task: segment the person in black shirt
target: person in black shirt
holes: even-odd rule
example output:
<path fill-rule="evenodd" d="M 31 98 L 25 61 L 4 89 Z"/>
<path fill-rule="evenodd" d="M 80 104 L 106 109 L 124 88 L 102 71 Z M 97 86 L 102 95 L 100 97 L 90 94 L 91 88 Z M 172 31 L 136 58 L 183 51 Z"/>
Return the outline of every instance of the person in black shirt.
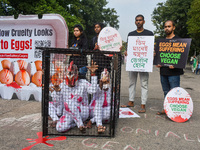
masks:
<path fill-rule="evenodd" d="M 76 24 L 73 29 L 74 30 L 73 34 L 74 34 L 72 41 L 72 45 L 71 43 L 72 48 L 76 48 L 86 50 L 88 49 L 88 43 L 87 38 L 83 30 L 83 27 L 81 25 L 77 24 Z"/>
<path fill-rule="evenodd" d="M 176 87 L 180 87 L 180 75 L 184 74 L 183 69 L 181 68 L 174 68 L 174 66 L 173 65 L 167 66 L 162 66 L 158 64 L 157 67 L 161 68 L 160 69 L 160 78 L 162 87 L 164 94 L 164 98 L 170 90 Z M 166 39 L 171 39 L 180 38 L 174 34 L 175 26 L 174 22 L 171 20 L 169 20 L 165 22 L 164 28 L 166 36 Z M 156 113 L 159 115 L 165 114 L 164 108 L 162 111 Z"/>
<path fill-rule="evenodd" d="M 107 69 L 109 73 L 111 71 L 111 67 L 110 65 L 112 58 L 113 57 L 106 56 L 103 54 L 98 54 L 100 53 L 96 54 L 94 53 L 93 57 L 92 55 L 92 59 L 98 66 L 98 70 L 96 72 L 97 77 L 98 75 L 98 79 L 100 79 L 101 73 L 104 69 L 104 68 L 108 68 Z M 101 30 L 103 29 L 104 25 L 103 23 L 95 23 L 94 26 L 94 30 L 96 34 L 97 35 L 93 37 L 90 44 L 90 49 L 94 51 L 100 51 L 98 43 L 98 37 Z"/>
<path fill-rule="evenodd" d="M 73 50 L 79 49 L 81 54 L 82 51 L 86 51 L 88 48 L 88 41 L 86 36 L 83 30 L 83 27 L 81 25 L 77 24 L 75 25 L 73 30 L 74 30 L 73 34 L 74 34 L 71 45 L 70 49 L 75 49 Z M 85 79 L 86 74 L 87 70 L 86 65 L 87 67 L 87 59 L 86 55 L 80 54 L 72 54 L 74 55 L 70 56 L 70 62 L 73 61 L 77 66 L 79 70 L 79 78 L 81 78 Z"/>
<path fill-rule="evenodd" d="M 146 111 L 145 107 L 148 95 L 148 85 L 149 73 L 147 72 L 139 72 L 129 71 L 129 79 L 130 83 L 129 88 L 129 101 L 127 105 L 121 105 L 121 107 L 134 107 L 134 102 L 136 91 L 136 89 L 137 77 L 139 73 L 141 84 L 141 107 L 138 112 L 141 113 L 145 113 Z M 148 30 L 143 28 L 144 22 L 145 24 L 144 16 L 142 15 L 137 15 L 135 18 L 135 23 L 137 27 L 137 30 L 133 31 L 128 34 L 128 36 L 153 36 L 153 32 L 152 32 Z M 125 55 L 127 55 L 127 52 L 125 52 Z"/>

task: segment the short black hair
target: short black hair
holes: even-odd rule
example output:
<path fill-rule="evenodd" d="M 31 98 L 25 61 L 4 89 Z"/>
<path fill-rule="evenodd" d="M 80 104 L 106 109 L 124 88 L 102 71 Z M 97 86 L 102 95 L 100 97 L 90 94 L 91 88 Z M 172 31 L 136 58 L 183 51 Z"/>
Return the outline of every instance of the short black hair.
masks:
<path fill-rule="evenodd" d="M 172 20 L 168 20 L 166 21 L 165 21 L 164 25 L 166 22 L 172 22 L 172 25 L 175 26 L 175 22 Z"/>
<path fill-rule="evenodd" d="M 99 25 L 101 28 L 102 30 L 104 28 L 104 24 L 99 22 L 98 23 L 94 23 L 93 27 L 94 26 L 95 28 L 95 25 Z"/>
<path fill-rule="evenodd" d="M 144 16 L 141 14 L 139 14 L 135 17 L 135 21 L 137 17 L 142 17 L 144 21 Z"/>

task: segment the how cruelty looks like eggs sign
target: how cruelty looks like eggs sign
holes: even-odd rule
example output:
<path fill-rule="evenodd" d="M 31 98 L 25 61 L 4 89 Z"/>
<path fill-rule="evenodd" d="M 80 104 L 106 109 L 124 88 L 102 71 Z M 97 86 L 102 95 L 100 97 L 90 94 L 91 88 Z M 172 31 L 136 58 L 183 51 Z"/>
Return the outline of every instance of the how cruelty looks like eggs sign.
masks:
<path fill-rule="evenodd" d="M 145 72 L 152 72 L 153 64 L 153 59 L 154 41 L 154 36 L 129 36 L 128 39 L 127 56 L 127 58 L 126 71 L 130 71 Z"/>
<path fill-rule="evenodd" d="M 169 91 L 165 98 L 164 103 L 164 109 L 167 116 L 172 120 L 176 122 L 184 122 L 188 120 L 192 116 L 193 110 L 193 102 L 191 98 L 191 97 L 187 91 L 180 87 L 176 87 Z"/>
<path fill-rule="evenodd" d="M 33 95 L 35 100 L 40 101 L 42 100 L 41 94 L 42 80 L 42 50 L 35 47 L 49 47 L 66 48 L 68 44 L 68 29 L 65 21 L 63 17 L 57 14 L 44 14 L 40 20 L 37 15 L 21 15 L 16 19 L 12 16 L 1 16 L 0 19 L 0 63 L 0 96 L 4 99 L 12 99 L 14 93 L 16 94 L 18 99 L 23 100 L 29 100 L 31 94 Z"/>
<path fill-rule="evenodd" d="M 100 50 L 105 51 L 114 51 L 119 52 L 120 50 L 121 45 L 122 47 L 122 40 L 120 35 L 118 31 L 115 29 L 111 27 L 106 27 L 102 29 L 99 35 L 98 40 L 98 44 L 100 48 Z"/>
<path fill-rule="evenodd" d="M 13 59 L 24 59 L 32 61 L 34 61 L 38 59 L 41 60 L 42 58 L 42 54 L 40 50 L 35 49 L 35 47 L 55 47 L 55 39 L 56 35 L 55 34 L 55 30 L 49 25 L 28 25 L 26 24 L 22 26 L 23 25 L 16 25 L 14 26 L 9 24 L 6 26 L 2 26 L 2 28 L 0 24 L 0 47 L 1 51 L 0 54 L 0 58 L 5 58 L 9 60 L 9 59 L 13 61 Z"/>

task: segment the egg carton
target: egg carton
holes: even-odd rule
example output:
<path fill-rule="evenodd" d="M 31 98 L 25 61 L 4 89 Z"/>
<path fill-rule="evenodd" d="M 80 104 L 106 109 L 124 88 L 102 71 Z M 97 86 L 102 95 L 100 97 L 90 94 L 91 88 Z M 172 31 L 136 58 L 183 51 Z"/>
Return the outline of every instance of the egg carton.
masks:
<path fill-rule="evenodd" d="M 14 94 L 16 94 L 16 95 L 18 99 L 27 101 L 29 100 L 31 95 L 33 95 L 35 100 L 41 102 L 42 98 L 42 87 L 37 87 L 35 84 L 31 83 L 27 86 L 20 86 L 16 88 L 16 87 L 9 86 L 5 84 L 0 84 L 0 95 L 2 99 L 4 99 L 11 100 Z"/>

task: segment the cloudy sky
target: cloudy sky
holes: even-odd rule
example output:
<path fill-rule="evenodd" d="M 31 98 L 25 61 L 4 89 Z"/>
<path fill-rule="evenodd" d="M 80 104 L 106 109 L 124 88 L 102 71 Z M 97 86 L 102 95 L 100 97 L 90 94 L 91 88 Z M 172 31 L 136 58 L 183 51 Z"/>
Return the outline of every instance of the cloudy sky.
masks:
<path fill-rule="evenodd" d="M 144 28 L 145 28 L 152 31 L 155 30 L 155 26 L 152 23 L 151 19 L 151 15 L 154 9 L 159 2 L 166 2 L 166 0 L 107 0 L 108 4 L 107 3 L 107 7 L 111 8 L 115 8 L 116 12 L 117 10 L 117 15 L 120 17 L 118 18 L 120 22 L 119 25 L 120 26 L 119 30 L 118 30 L 122 38 L 122 40 L 126 41 L 128 33 L 131 31 L 135 30 L 136 28 L 134 21 L 136 15 L 139 14 L 143 14 L 145 18 L 145 23 Z"/>

